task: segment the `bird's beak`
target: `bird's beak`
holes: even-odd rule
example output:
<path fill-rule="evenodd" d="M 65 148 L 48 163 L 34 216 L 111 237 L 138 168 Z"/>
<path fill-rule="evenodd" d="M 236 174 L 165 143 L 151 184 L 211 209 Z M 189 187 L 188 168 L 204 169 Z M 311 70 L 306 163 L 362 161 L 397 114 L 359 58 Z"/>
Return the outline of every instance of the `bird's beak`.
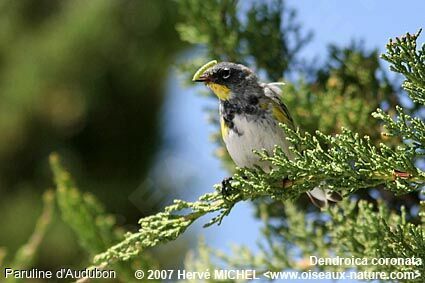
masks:
<path fill-rule="evenodd" d="M 211 77 L 205 73 L 204 73 L 195 79 L 192 80 L 195 82 L 204 82 L 206 83 L 211 81 Z"/>

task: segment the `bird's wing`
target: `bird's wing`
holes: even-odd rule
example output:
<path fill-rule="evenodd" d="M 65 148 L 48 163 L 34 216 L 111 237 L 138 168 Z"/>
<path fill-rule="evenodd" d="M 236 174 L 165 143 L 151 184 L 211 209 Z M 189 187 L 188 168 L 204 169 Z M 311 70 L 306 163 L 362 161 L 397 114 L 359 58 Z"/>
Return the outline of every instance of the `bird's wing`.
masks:
<path fill-rule="evenodd" d="M 264 92 L 266 97 L 270 98 L 273 104 L 272 112 L 275 118 L 280 122 L 285 124 L 295 131 L 295 125 L 291 116 L 286 106 L 281 99 L 282 93 L 281 87 L 285 84 L 283 83 L 263 83 Z M 312 190 L 307 193 L 314 205 L 320 208 L 328 206 L 328 200 L 335 202 L 340 201 L 342 198 L 338 193 L 331 191 L 327 188 L 326 182 L 322 182 L 321 184 Z M 295 144 L 294 146 L 299 149 L 299 146 Z"/>
<path fill-rule="evenodd" d="M 290 114 L 288 109 L 281 99 L 282 91 L 281 87 L 286 84 L 277 82 L 275 83 L 266 83 L 262 84 L 264 91 L 265 96 L 271 99 L 272 103 L 272 113 L 277 120 L 281 123 L 285 124 L 292 129 L 295 130 L 295 125 L 293 120 Z"/>

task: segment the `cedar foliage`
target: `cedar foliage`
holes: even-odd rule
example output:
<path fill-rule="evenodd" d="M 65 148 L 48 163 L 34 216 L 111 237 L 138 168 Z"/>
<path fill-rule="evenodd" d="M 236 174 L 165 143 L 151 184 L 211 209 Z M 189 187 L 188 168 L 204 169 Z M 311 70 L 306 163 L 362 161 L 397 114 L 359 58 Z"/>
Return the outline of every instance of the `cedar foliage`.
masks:
<path fill-rule="evenodd" d="M 219 224 L 230 214 L 233 207 L 242 201 L 253 201 L 257 210 L 257 215 L 264 223 L 260 251 L 255 254 L 246 247 L 237 246 L 231 254 L 213 250 L 201 241 L 198 255 L 189 256 L 185 266 L 192 271 L 217 268 L 254 268 L 260 273 L 268 271 L 293 270 L 303 271 L 313 268 L 306 264 L 310 255 L 322 257 L 397 258 L 417 257 L 425 261 L 425 202 L 418 200 L 425 180 L 425 174 L 421 168 L 425 144 L 425 125 L 419 111 L 425 105 L 425 45 L 418 45 L 419 32 L 391 40 L 381 58 L 389 62 L 391 70 L 404 76 L 403 88 L 413 102 L 411 108 L 399 106 L 397 88 L 386 76 L 375 52 L 369 52 L 355 47 L 330 49 L 331 64 L 309 74 L 310 78 L 292 83 L 284 90 L 283 101 L 289 105 L 300 128 L 294 131 L 282 125 L 292 143 L 300 145 L 292 148 L 295 158 L 290 161 L 279 147 L 272 152 L 256 152 L 263 159 L 272 162 L 275 168 L 270 172 L 237 168 L 233 175 L 235 192 L 224 199 L 218 184 L 213 191 L 192 202 L 177 200 L 161 212 L 141 219 L 139 231 L 132 233 L 124 233 L 116 227 L 113 217 L 107 216 L 102 206 L 91 196 L 80 193 L 56 156 L 52 156 L 51 163 L 57 188 L 56 196 L 62 217 L 78 236 L 81 244 L 94 256 L 93 266 L 119 268 L 123 280 L 130 280 L 133 266 L 147 268 L 155 263 L 149 255 L 150 248 L 175 240 L 195 221 L 204 216 L 210 219 L 205 226 Z M 251 66 L 271 80 L 277 80 L 297 70 L 298 51 L 308 40 L 296 22 L 295 13 L 281 1 L 254 4 L 246 12 L 246 19 L 241 21 L 237 1 L 226 0 L 202 1 L 185 0 L 178 3 L 183 16 L 178 29 L 183 40 L 202 47 L 199 57 L 181 67 L 188 77 L 197 69 L 192 67 L 213 59 L 238 61 Z M 321 184 L 344 195 L 345 200 L 325 211 L 313 210 L 304 203 L 297 201 L 303 193 Z M 359 271 L 416 272 L 407 282 L 423 282 L 424 266 L 367 266 L 356 266 Z M 272 34 L 270 52 L 265 53 L 259 42 Z M 284 178 L 291 179 L 291 185 L 284 190 L 275 184 Z M 396 202 L 410 193 L 411 198 L 407 209 Z M 318 266 L 325 271 L 352 268 L 343 266 Z M 221 148 L 219 155 L 228 166 L 229 160 Z M 375 198 L 371 192 L 380 189 L 382 193 Z M 357 201 L 352 195 L 363 198 Z M 209 21 L 199 21 L 207 17 Z M 386 109 L 376 108 L 385 105 Z M 384 75 L 377 76 L 378 71 Z"/>
<path fill-rule="evenodd" d="M 349 200 L 349 195 L 359 191 L 371 191 L 377 188 L 399 195 L 419 192 L 423 186 L 425 175 L 420 168 L 420 161 L 423 154 L 424 126 L 420 117 L 414 117 L 411 110 L 396 106 L 396 117 L 393 109 L 373 111 L 370 107 L 375 107 L 385 100 L 392 106 L 398 101 L 395 91 L 388 79 L 372 76 L 380 66 L 376 59 L 362 51 L 355 51 L 345 53 L 345 62 L 329 68 L 325 78 L 326 84 L 320 84 L 320 76 L 311 84 L 301 82 L 285 94 L 284 101 L 294 95 L 302 101 L 310 102 L 311 107 L 324 108 L 329 98 L 343 100 L 332 109 L 320 115 L 319 121 L 331 120 L 328 124 L 345 125 L 341 128 L 320 126 L 313 134 L 299 130 L 293 131 L 283 125 L 290 141 L 300 146 L 291 149 L 297 158 L 290 161 L 279 147 L 273 153 L 257 152 L 263 159 L 272 162 L 275 169 L 268 173 L 257 170 L 238 169 L 234 175 L 236 192 L 225 200 L 220 193 L 220 185 L 216 186 L 217 191 L 200 197 L 196 202 L 177 201 L 162 212 L 140 220 L 141 228 L 137 233 L 128 235 L 125 240 L 95 257 L 95 264 L 108 264 L 130 258 L 141 253 L 147 248 L 175 239 L 200 217 L 218 212 L 206 225 L 219 224 L 238 202 L 246 200 L 257 200 L 258 214 L 265 222 L 264 241 L 260 254 L 252 254 L 246 247 L 239 247 L 232 257 L 200 245 L 205 265 L 188 262 L 188 266 L 202 270 L 218 262 L 228 267 L 245 268 L 254 268 L 259 271 L 292 269 L 303 270 L 307 268 L 304 259 L 311 255 L 326 257 L 334 255 L 372 258 L 387 257 L 414 257 L 424 259 L 424 201 L 416 202 L 420 212 L 412 215 L 403 207 L 395 211 L 392 204 L 384 201 Z M 221 25 L 220 30 L 227 30 L 241 47 L 233 49 L 218 58 L 243 58 L 244 46 L 249 46 L 244 35 L 246 26 L 239 22 L 233 9 L 222 8 L 234 2 L 218 1 L 215 8 L 200 5 L 196 7 L 193 1 L 184 1 L 189 13 L 187 22 L 178 27 L 184 38 L 192 43 L 206 44 L 208 55 L 215 55 L 214 41 L 217 36 L 209 25 Z M 391 64 L 391 69 L 405 76 L 404 88 L 413 102 L 423 104 L 425 55 L 424 48 L 416 47 L 420 32 L 390 41 L 387 47 L 387 53 L 381 56 Z M 327 211 L 308 217 L 307 212 L 291 202 L 307 191 L 324 183 L 332 190 L 342 193 L 347 200 Z M 376 271 L 406 271 L 415 272 L 408 282 L 422 282 L 423 278 L 419 273 L 416 266 L 386 266 L 358 266 L 357 270 Z M 270 79 L 284 76 L 285 70 L 276 70 L 261 63 L 262 55 L 250 54 L 246 61 L 252 60 L 254 68 L 264 71 Z M 192 23 L 193 19 L 206 17 L 205 10 L 212 14 L 211 8 L 221 12 L 222 17 L 198 27 Z M 280 224 L 272 224 L 271 218 L 277 219 L 268 206 L 274 206 L 276 201 L 284 203 Z M 292 185 L 284 190 L 276 184 L 285 177 L 292 181 Z M 383 134 L 374 132 L 370 137 L 364 134 L 365 130 L 385 130 Z M 302 113 L 302 106 L 295 106 L 295 113 Z M 370 115 L 378 119 L 369 126 Z M 296 114 L 301 126 L 304 119 Z M 323 221 L 319 217 L 328 217 L 329 221 Z M 372 61 L 371 66 L 360 64 Z M 354 125 L 345 122 L 355 119 Z M 274 14 L 269 11 L 267 15 L 273 18 Z M 351 74 L 352 70 L 357 70 L 359 74 Z M 314 88 L 318 89 L 318 94 L 314 94 Z M 209 257 L 218 256 L 214 261 Z M 264 22 L 272 25 L 272 20 Z M 423 274 L 423 265 L 419 271 Z"/>

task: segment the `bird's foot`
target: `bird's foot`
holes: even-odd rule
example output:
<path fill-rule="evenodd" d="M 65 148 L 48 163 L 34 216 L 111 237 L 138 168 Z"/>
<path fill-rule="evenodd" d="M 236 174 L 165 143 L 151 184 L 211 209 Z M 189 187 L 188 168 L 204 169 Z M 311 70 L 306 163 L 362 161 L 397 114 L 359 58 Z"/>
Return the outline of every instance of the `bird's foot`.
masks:
<path fill-rule="evenodd" d="M 224 178 L 221 183 L 222 187 L 221 188 L 221 193 L 225 199 L 226 198 L 228 197 L 234 192 L 235 188 L 232 187 L 231 182 L 234 179 L 231 177 L 227 177 L 229 178 Z"/>
<path fill-rule="evenodd" d="M 289 178 L 284 178 L 286 179 L 282 179 L 282 188 L 286 189 L 287 188 L 291 187 L 293 185 L 293 181 L 288 179 Z"/>

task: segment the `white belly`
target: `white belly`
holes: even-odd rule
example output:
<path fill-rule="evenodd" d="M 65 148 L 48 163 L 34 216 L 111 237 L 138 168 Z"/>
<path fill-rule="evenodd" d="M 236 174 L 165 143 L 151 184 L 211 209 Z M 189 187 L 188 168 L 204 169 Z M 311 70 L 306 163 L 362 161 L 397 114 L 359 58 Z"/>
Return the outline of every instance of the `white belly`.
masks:
<path fill-rule="evenodd" d="M 252 150 L 265 150 L 272 155 L 275 145 L 280 146 L 288 154 L 288 142 L 285 138 L 284 130 L 279 127 L 277 123 L 263 119 L 254 121 L 246 119 L 246 116 L 237 115 L 233 120 L 233 122 L 237 131 L 230 130 L 228 134 L 224 139 L 228 151 L 231 157 L 237 166 L 251 168 L 255 165 L 262 167 L 264 170 L 268 170 L 269 164 L 260 161 L 259 157 Z"/>

